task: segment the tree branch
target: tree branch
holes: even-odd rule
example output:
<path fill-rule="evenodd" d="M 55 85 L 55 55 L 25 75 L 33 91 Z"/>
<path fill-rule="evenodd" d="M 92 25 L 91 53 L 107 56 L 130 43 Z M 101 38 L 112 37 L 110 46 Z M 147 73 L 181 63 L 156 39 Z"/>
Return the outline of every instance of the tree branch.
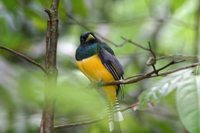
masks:
<path fill-rule="evenodd" d="M 169 74 L 183 70 L 196 67 L 199 66 L 200 66 L 200 63 L 196 63 L 186 66 L 175 69 L 170 71 L 164 72 L 159 74 L 159 76 L 165 76 Z M 154 77 L 158 77 L 155 75 L 153 76 L 149 77 L 151 78 Z"/>
<path fill-rule="evenodd" d="M 198 56 L 192 56 L 178 55 L 168 55 L 164 56 L 161 56 L 156 58 L 157 62 L 159 60 L 169 59 L 176 60 L 186 60 L 184 61 L 190 60 L 194 61 L 200 59 L 200 57 Z"/>
<path fill-rule="evenodd" d="M 91 124 L 99 122 L 105 119 L 103 118 L 101 119 L 91 120 L 87 121 L 79 122 L 68 124 L 59 125 L 54 127 L 54 130 L 66 128 L 79 126 Z"/>
<path fill-rule="evenodd" d="M 46 69 L 48 74 L 47 75 L 47 79 L 45 85 L 45 98 L 43 110 L 42 118 L 40 126 L 40 133 L 53 133 L 54 127 L 54 105 L 55 101 L 54 96 L 51 91 L 57 87 L 57 69 L 56 62 L 57 50 L 58 30 L 58 8 L 59 0 L 52 0 L 51 8 L 45 10 L 49 18 L 47 24 L 46 46 L 45 66 Z"/>
<path fill-rule="evenodd" d="M 200 66 L 200 63 L 196 63 L 186 66 L 182 67 L 169 71 L 161 73 L 160 72 L 157 76 L 156 71 L 159 72 L 164 69 L 170 66 L 184 61 L 185 60 L 180 60 L 182 61 L 176 61 L 178 62 L 173 61 L 166 65 L 156 70 L 157 71 L 153 70 L 152 72 L 147 73 L 143 75 L 140 75 L 136 77 L 134 76 L 135 77 L 130 77 L 126 79 L 122 80 L 115 81 L 108 83 L 104 83 L 101 85 L 113 85 L 126 84 L 130 84 L 138 82 L 145 79 L 150 78 L 161 76 L 165 76 L 172 73 L 182 70 L 195 67 Z"/>
<path fill-rule="evenodd" d="M 43 66 L 30 57 L 21 53 L 6 47 L 2 46 L 0 46 L 0 49 L 4 50 L 11 53 L 12 54 L 13 54 L 25 60 L 34 65 L 38 67 L 45 73 L 47 73 L 47 72 Z"/>
<path fill-rule="evenodd" d="M 149 49 L 144 47 L 141 45 L 133 41 L 122 36 L 121 38 L 125 41 L 138 47 L 139 48 L 140 48 L 146 51 L 149 51 Z"/>
<path fill-rule="evenodd" d="M 99 122 L 106 119 L 106 117 L 103 117 L 103 118 L 92 120 L 87 121 L 79 122 L 68 124 L 59 125 L 54 127 L 55 130 L 60 129 L 72 127 L 81 126 L 85 125 L 92 124 Z M 123 109 L 121 109 L 121 112 L 124 112 L 130 109 L 134 110 L 135 112 L 139 104 L 137 103 L 139 102 L 132 104 L 129 106 Z"/>
<path fill-rule="evenodd" d="M 76 23 L 76 24 L 89 31 L 91 31 L 101 38 L 103 40 L 117 47 L 121 46 L 108 39 L 104 37 L 100 34 L 96 32 L 95 32 L 88 27 L 87 26 L 76 19 L 71 15 L 67 13 L 66 12 L 66 16 Z"/>

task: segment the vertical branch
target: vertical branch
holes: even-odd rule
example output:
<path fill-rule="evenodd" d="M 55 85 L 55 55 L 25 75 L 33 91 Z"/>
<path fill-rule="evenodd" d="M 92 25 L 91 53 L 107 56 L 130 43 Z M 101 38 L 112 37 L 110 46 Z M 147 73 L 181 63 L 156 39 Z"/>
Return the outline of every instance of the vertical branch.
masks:
<path fill-rule="evenodd" d="M 45 11 L 47 14 L 49 18 L 47 24 L 46 46 L 45 66 L 46 71 L 47 69 L 47 75 L 45 86 L 45 98 L 42 117 L 40 128 L 40 133 L 53 133 L 53 129 L 54 122 L 53 124 L 54 118 L 54 101 L 53 92 L 55 89 L 57 85 L 57 72 L 56 61 L 57 49 L 58 29 L 58 8 L 59 0 L 52 0 L 52 4 L 50 9 L 46 9 Z"/>
<path fill-rule="evenodd" d="M 45 11 L 48 15 L 49 19 L 47 23 L 47 28 L 46 45 L 46 57 L 45 64 L 46 70 L 47 68 L 50 72 L 52 68 L 53 69 L 56 69 L 56 60 L 57 46 L 58 30 L 58 20 L 57 7 L 53 7 L 56 6 L 58 6 L 58 4 L 52 4 L 52 6 L 50 10 L 46 9 Z M 53 0 L 53 3 L 57 2 L 60 0 Z"/>

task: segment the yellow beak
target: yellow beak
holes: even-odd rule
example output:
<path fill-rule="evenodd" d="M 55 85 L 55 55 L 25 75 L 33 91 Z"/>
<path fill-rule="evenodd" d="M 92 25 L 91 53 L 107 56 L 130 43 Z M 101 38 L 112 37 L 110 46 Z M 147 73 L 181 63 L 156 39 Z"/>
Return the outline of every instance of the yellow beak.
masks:
<path fill-rule="evenodd" d="M 95 39 L 93 35 L 89 34 L 86 40 L 86 42 L 91 41 L 89 40 L 94 40 Z"/>

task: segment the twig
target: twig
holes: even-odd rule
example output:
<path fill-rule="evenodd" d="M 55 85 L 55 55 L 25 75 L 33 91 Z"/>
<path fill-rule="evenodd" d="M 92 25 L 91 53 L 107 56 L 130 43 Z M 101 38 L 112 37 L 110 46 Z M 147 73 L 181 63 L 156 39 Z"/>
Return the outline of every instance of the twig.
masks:
<path fill-rule="evenodd" d="M 200 63 L 195 63 L 184 67 L 178 68 L 170 71 L 164 72 L 159 74 L 159 76 L 165 76 L 169 74 L 183 70 L 196 67 L 199 66 L 200 66 Z M 154 77 L 158 77 L 155 75 L 153 76 L 149 77 L 151 78 Z"/>
<path fill-rule="evenodd" d="M 106 119 L 106 117 L 103 117 L 103 118 L 92 120 L 85 121 L 81 122 L 77 122 L 68 124 L 59 125 L 54 127 L 54 130 L 66 128 L 80 126 L 91 124 L 93 124 L 101 121 Z M 135 112 L 136 107 L 137 109 L 138 103 L 139 102 L 135 103 L 123 109 L 121 109 L 121 112 L 128 111 L 126 110 L 133 109 Z"/>
<path fill-rule="evenodd" d="M 66 128 L 78 126 L 86 125 L 96 123 L 101 121 L 105 119 L 102 118 L 101 119 L 91 120 L 87 121 L 79 122 L 68 124 L 59 125 L 54 127 L 54 130 Z"/>
<path fill-rule="evenodd" d="M 116 47 L 122 47 L 123 46 L 128 42 L 134 45 L 147 51 L 149 51 L 149 49 L 144 47 L 141 45 L 137 43 L 132 41 L 132 40 L 127 39 L 124 37 L 120 37 L 125 41 L 120 44 L 117 44 L 114 42 L 104 37 L 100 34 L 91 30 L 91 29 L 84 24 L 79 21 L 73 17 L 73 16 L 68 13 L 66 13 L 67 16 L 78 25 L 85 29 L 89 31 L 91 31 L 101 38 L 103 40 L 115 46 Z"/>
<path fill-rule="evenodd" d="M 169 59 L 178 60 L 196 60 L 200 59 L 200 57 L 198 56 L 192 56 L 178 55 L 167 55 L 165 56 L 161 56 L 156 58 L 157 62 L 159 60 Z"/>
<path fill-rule="evenodd" d="M 150 42 L 147 44 L 149 44 L 149 48 L 146 48 L 139 44 L 129 39 L 126 39 L 126 38 L 122 36 L 121 38 L 125 41 L 125 42 L 120 45 L 117 46 L 123 46 L 126 42 L 130 42 L 129 43 L 134 45 L 146 51 L 150 52 L 152 56 L 148 59 L 146 63 L 147 65 L 151 65 L 153 68 L 154 72 L 158 75 L 158 71 L 157 73 L 155 65 L 156 63 L 156 55 L 154 51 L 152 49 Z"/>
<path fill-rule="evenodd" d="M 21 58 L 36 66 L 40 68 L 43 72 L 47 73 L 46 69 L 40 64 L 30 57 L 21 53 L 6 47 L 2 46 L 0 46 L 0 49 L 7 51 L 15 55 L 16 55 Z"/>
<path fill-rule="evenodd" d="M 145 74 L 141 76 L 135 77 L 132 78 L 132 77 L 127 78 L 127 79 L 115 81 L 107 83 L 101 84 L 104 85 L 112 85 L 127 84 L 131 84 L 137 82 L 138 82 L 145 79 L 150 78 L 161 76 L 165 76 L 172 73 L 182 70 L 195 67 L 198 66 L 200 66 L 200 63 L 195 63 L 193 64 L 179 68 L 169 71 L 161 73 L 158 74 L 160 75 L 155 75 L 155 71 L 150 72 Z M 172 65 L 185 61 L 186 60 L 182 60 L 178 61 L 173 61 L 166 65 L 156 70 L 158 72 Z"/>
<path fill-rule="evenodd" d="M 79 21 L 69 14 L 67 12 L 66 15 L 78 25 L 85 29 L 89 31 L 91 31 L 101 38 L 103 40 L 117 47 L 121 46 L 108 39 L 104 37 L 100 34 L 91 30 L 91 29 L 84 24 Z"/>
<path fill-rule="evenodd" d="M 144 47 L 141 45 L 135 42 L 133 42 L 133 41 L 122 36 L 121 38 L 127 42 L 128 42 L 144 50 L 149 51 L 149 49 Z"/>
<path fill-rule="evenodd" d="M 128 111 L 126 110 L 131 109 L 135 111 L 136 111 L 139 104 L 137 101 L 136 103 L 134 103 L 127 107 L 123 109 L 121 109 L 121 112 Z"/>
<path fill-rule="evenodd" d="M 152 66 L 154 71 L 155 71 L 156 75 L 158 75 L 158 71 L 157 71 L 155 66 L 156 62 L 156 55 L 152 49 L 151 44 L 149 41 L 148 45 L 149 43 L 149 50 L 152 56 L 148 59 L 151 59 L 147 61 L 149 61 L 148 64 L 149 65 L 151 65 Z"/>

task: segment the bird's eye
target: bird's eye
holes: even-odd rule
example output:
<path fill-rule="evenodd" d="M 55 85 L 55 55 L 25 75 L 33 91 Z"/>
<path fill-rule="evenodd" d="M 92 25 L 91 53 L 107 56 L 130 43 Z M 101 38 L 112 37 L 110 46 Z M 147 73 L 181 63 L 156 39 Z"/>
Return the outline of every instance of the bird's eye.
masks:
<path fill-rule="evenodd" d="M 82 37 L 80 39 L 80 43 L 83 44 L 85 39 Z"/>
<path fill-rule="evenodd" d="M 95 37 L 91 34 L 90 33 L 86 39 L 86 42 L 88 42 L 92 40 L 95 40 Z"/>

